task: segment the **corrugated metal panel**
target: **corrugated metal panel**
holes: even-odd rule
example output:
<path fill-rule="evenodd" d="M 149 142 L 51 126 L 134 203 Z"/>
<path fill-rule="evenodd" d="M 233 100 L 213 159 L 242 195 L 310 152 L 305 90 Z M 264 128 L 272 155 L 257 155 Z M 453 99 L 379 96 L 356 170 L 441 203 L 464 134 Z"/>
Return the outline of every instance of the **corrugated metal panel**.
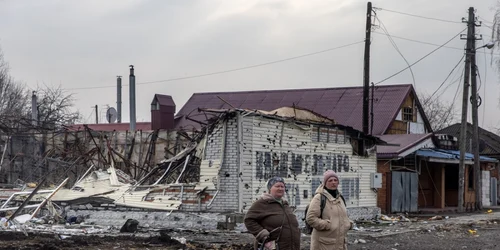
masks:
<path fill-rule="evenodd" d="M 207 190 L 215 190 L 216 188 L 217 181 L 218 175 L 220 168 L 221 163 L 220 160 L 204 160 L 201 162 L 200 169 L 200 182 L 196 185 L 195 189 L 202 189 L 207 188 Z"/>
<path fill-rule="evenodd" d="M 125 192 L 120 198 L 116 199 L 114 203 L 118 205 L 128 206 L 133 207 L 154 209 L 165 210 L 178 210 L 182 202 L 176 198 L 172 196 L 157 194 L 150 194 L 150 190 L 142 190 L 144 191 L 139 191 Z"/>
<path fill-rule="evenodd" d="M 430 149 L 426 148 L 428 149 L 419 149 L 416 153 L 417 156 L 426 157 L 445 159 L 449 159 L 458 160 L 460 156 L 460 151 L 455 150 L 435 149 Z M 496 159 L 484 156 L 480 156 L 480 161 L 489 162 L 499 162 Z M 472 160 L 474 159 L 474 155 L 470 153 L 466 153 L 465 156 L 465 160 Z"/>
<path fill-rule="evenodd" d="M 243 191 L 243 203 L 248 206 L 266 190 L 266 180 L 273 176 L 283 176 L 287 183 L 287 198 L 290 204 L 299 208 L 305 208 L 322 180 L 322 175 L 326 169 L 334 169 L 339 175 L 341 180 L 340 191 L 346 195 L 346 201 L 349 207 L 370 206 L 376 206 L 376 194 L 370 189 L 370 174 L 376 172 L 376 159 L 374 155 L 367 157 L 354 156 L 351 145 L 334 143 L 313 142 L 313 132 L 317 136 L 318 130 L 307 126 L 298 126 L 292 123 L 254 116 L 246 116 L 243 122 L 243 140 L 246 145 L 243 154 L 243 162 L 244 170 L 242 174 L 242 179 L 246 187 Z"/>
<path fill-rule="evenodd" d="M 418 174 L 411 172 L 404 172 L 392 171 L 392 188 L 391 201 L 392 199 L 391 208 L 391 212 L 418 212 Z"/>
<path fill-rule="evenodd" d="M 253 116 L 243 118 L 241 123 L 242 127 L 242 144 L 241 173 L 240 180 L 243 186 L 242 191 L 242 209 L 247 210 L 251 206 L 255 188 L 253 184 L 253 176 L 255 176 L 254 159 L 252 158 L 254 154 L 252 149 L 253 139 Z"/>
<path fill-rule="evenodd" d="M 96 196 L 103 196 L 107 197 L 110 193 L 115 192 L 119 192 L 120 188 L 111 186 L 109 178 L 104 180 L 94 180 L 93 182 L 85 181 L 78 184 L 77 186 L 80 187 L 84 191 L 67 189 L 62 189 L 53 196 L 52 200 L 57 201 L 69 201 L 74 200 L 80 198 Z M 122 185 L 126 188 L 129 188 L 131 186 L 128 184 Z"/>

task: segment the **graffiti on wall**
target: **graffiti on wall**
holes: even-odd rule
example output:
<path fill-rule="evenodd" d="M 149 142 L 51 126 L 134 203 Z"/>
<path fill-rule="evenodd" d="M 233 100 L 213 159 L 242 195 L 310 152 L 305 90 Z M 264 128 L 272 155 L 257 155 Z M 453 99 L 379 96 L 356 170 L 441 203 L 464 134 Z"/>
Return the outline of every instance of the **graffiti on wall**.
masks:
<path fill-rule="evenodd" d="M 331 169 L 337 172 L 345 172 L 354 171 L 350 168 L 349 161 L 349 156 L 346 154 L 335 154 L 331 153 L 325 154 L 312 154 L 280 153 L 265 151 L 256 151 L 255 154 L 256 157 L 255 174 L 256 179 L 262 180 L 266 180 L 274 176 L 297 179 L 297 175 L 301 174 L 305 174 L 312 177 L 310 183 L 310 189 L 301 191 L 299 185 L 295 183 L 287 183 L 287 198 L 292 206 L 299 206 L 302 198 L 309 200 L 313 196 L 315 191 L 322 182 L 322 173 L 328 169 Z M 359 178 L 346 178 L 341 180 L 341 189 L 346 200 L 359 199 Z"/>
<path fill-rule="evenodd" d="M 326 169 L 330 169 L 336 172 L 347 172 L 351 171 L 349 163 L 349 156 L 346 154 L 328 154 L 326 155 L 318 154 L 308 155 L 310 154 L 280 153 L 256 151 L 256 173 L 255 177 L 259 179 L 267 179 L 276 176 L 287 178 L 292 178 L 299 174 L 321 175 Z"/>

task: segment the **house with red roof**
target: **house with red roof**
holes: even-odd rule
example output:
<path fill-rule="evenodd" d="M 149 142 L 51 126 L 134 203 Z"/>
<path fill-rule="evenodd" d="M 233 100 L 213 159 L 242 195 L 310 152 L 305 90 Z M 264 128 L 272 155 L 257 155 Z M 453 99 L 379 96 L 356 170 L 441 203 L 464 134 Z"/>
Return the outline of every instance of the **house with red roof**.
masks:
<path fill-rule="evenodd" d="M 421 209 L 430 208 L 443 209 L 447 207 L 456 207 L 458 188 L 455 181 L 458 170 L 457 152 L 450 149 L 438 149 L 441 139 L 435 136 L 412 84 L 374 86 L 370 90 L 370 102 L 369 133 L 378 137 L 388 145 L 377 146 L 377 173 L 371 177 L 370 185 L 377 194 L 377 205 L 384 213 L 403 212 L 417 212 Z M 207 114 L 203 109 L 224 109 L 273 110 L 282 107 L 301 107 L 333 120 L 337 123 L 362 131 L 363 87 L 339 87 L 337 88 L 297 89 L 195 93 L 179 111 L 175 117 L 175 129 L 180 130 L 198 130 L 211 119 L 214 118 L 214 114 Z M 481 157 L 485 171 L 497 162 L 494 158 Z M 466 204 L 473 204 L 476 199 L 471 194 L 474 190 L 467 187 L 465 192 L 467 195 Z M 473 156 L 469 154 L 467 163 L 473 162 Z M 467 174 L 466 180 L 473 179 Z M 426 188 L 419 191 L 419 186 Z"/>
<path fill-rule="evenodd" d="M 238 109 L 271 111 L 283 107 L 295 107 L 309 110 L 317 114 L 335 121 L 335 123 L 350 127 L 362 132 L 363 87 L 339 87 L 337 88 L 302 89 L 223 92 L 195 93 L 179 111 L 175 117 L 175 129 L 180 130 L 195 130 L 199 129 L 210 120 L 215 118 L 215 114 L 205 112 L 206 109 L 224 109 L 231 110 Z M 409 149 L 414 150 L 420 147 L 434 147 L 431 138 L 432 129 L 424 113 L 423 109 L 411 84 L 402 84 L 400 85 L 379 85 L 371 88 L 369 130 L 372 135 L 379 136 L 387 135 L 398 139 L 393 144 L 397 145 L 401 141 L 417 142 L 417 146 Z M 377 204 L 384 212 L 386 209 L 385 204 L 392 200 L 387 195 L 387 183 L 392 181 L 387 179 L 390 175 L 391 169 L 384 164 L 387 160 L 378 162 L 376 170 L 379 174 L 373 173 L 359 182 L 372 188 L 372 192 L 376 192 L 377 198 Z M 393 153 L 403 148 L 387 146 L 384 150 L 388 153 Z M 420 138 L 426 138 L 425 142 L 420 143 Z M 413 179 L 419 177 L 412 174 Z M 377 179 L 382 181 L 378 184 Z"/>
<path fill-rule="evenodd" d="M 265 110 L 269 111 L 283 107 L 298 107 L 309 110 L 334 120 L 338 123 L 362 131 L 363 87 L 338 87 L 331 88 L 295 89 L 250 91 L 194 93 L 191 97 L 175 116 L 175 129 L 180 130 L 191 130 L 195 128 L 199 129 L 210 117 L 199 110 L 204 108 L 227 109 L 237 108 L 255 110 Z M 371 112 L 369 129 L 371 135 L 396 134 L 423 134 L 432 132 L 431 127 L 416 96 L 415 90 L 411 84 L 402 84 L 400 85 L 383 85 L 372 87 L 373 97 L 370 101 Z"/>

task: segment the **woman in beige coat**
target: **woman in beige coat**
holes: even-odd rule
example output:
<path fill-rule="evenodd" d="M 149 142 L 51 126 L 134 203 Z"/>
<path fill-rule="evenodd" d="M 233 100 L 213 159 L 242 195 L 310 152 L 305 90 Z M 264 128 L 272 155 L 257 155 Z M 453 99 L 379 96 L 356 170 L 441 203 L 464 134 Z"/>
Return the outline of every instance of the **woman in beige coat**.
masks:
<path fill-rule="evenodd" d="M 336 173 L 331 170 L 329 170 L 324 173 L 323 183 L 318 188 L 309 206 L 306 218 L 307 223 L 313 227 L 313 231 L 311 237 L 311 250 L 347 250 L 347 231 L 352 228 L 352 223 L 348 217 L 344 199 L 343 198 L 338 190 L 339 179 Z M 320 203 L 322 194 L 326 197 L 326 203 L 321 217 Z"/>

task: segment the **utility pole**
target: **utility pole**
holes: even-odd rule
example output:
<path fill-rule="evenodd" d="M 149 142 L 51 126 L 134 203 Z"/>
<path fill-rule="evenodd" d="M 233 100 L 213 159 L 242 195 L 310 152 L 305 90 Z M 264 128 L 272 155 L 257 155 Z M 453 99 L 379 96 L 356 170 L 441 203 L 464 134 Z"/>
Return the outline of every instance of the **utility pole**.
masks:
<path fill-rule="evenodd" d="M 479 102 L 478 104 L 477 81 L 476 51 L 476 40 L 482 38 L 476 38 L 475 33 L 475 27 L 480 25 L 476 25 L 476 19 L 472 13 L 474 19 L 469 20 L 473 35 L 471 42 L 472 44 L 472 50 L 470 51 L 471 71 L 471 95 L 472 115 L 473 133 L 472 142 L 472 146 L 474 157 L 474 187 L 476 200 L 475 207 L 476 210 L 480 210 L 483 208 L 482 203 L 482 179 L 480 166 L 479 143 L 478 115 L 478 110 Z"/>
<path fill-rule="evenodd" d="M 98 115 L 99 117 L 98 109 L 98 105 L 95 105 L 95 110 L 96 116 L 95 114 L 96 124 L 98 124 Z"/>
<path fill-rule="evenodd" d="M 465 178 L 465 158 L 467 139 L 466 140 L 467 128 L 467 113 L 468 105 L 469 89 L 470 67 L 471 61 L 470 52 L 474 49 L 472 42 L 475 37 L 473 26 L 474 26 L 474 8 L 470 6 L 469 10 L 469 14 L 467 22 L 468 29 L 466 41 L 466 54 L 464 80 L 464 84 L 462 106 L 461 126 L 459 144 L 460 151 L 459 166 L 459 179 L 458 202 L 458 211 L 463 213 L 464 209 L 464 194 L 465 184 L 464 186 Z"/>
<path fill-rule="evenodd" d="M 372 3 L 368 1 L 367 6 L 366 26 L 365 33 L 365 39 L 364 62 L 364 66 L 363 99 L 363 110 L 362 119 L 363 133 L 368 135 L 369 131 L 369 124 L 368 120 L 369 106 L 369 90 L 370 68 L 370 52 L 371 34 L 371 30 L 372 22 L 371 24 L 372 16 Z"/>

